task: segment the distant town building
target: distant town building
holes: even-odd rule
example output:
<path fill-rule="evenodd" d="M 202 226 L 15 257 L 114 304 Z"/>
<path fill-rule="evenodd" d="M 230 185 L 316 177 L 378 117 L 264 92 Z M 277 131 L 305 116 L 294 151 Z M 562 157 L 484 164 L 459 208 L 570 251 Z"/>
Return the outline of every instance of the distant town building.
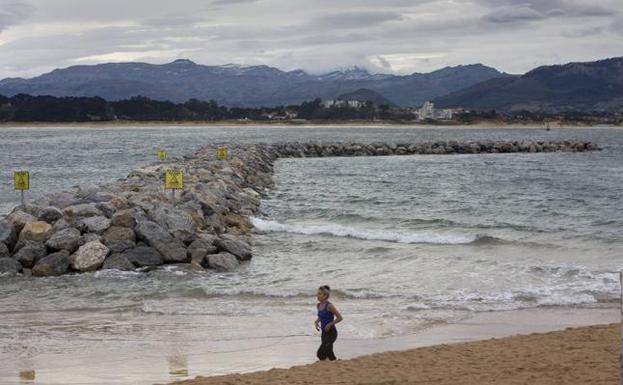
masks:
<path fill-rule="evenodd" d="M 338 99 L 336 100 L 327 100 L 322 103 L 325 108 L 338 107 L 345 107 L 347 106 L 353 108 L 361 108 L 365 106 L 365 103 L 357 100 L 346 100 Z"/>
<path fill-rule="evenodd" d="M 432 102 L 427 101 L 420 108 L 415 111 L 418 120 L 424 120 L 428 119 L 435 120 L 451 120 L 453 116 L 454 110 L 452 109 L 435 109 Z"/>

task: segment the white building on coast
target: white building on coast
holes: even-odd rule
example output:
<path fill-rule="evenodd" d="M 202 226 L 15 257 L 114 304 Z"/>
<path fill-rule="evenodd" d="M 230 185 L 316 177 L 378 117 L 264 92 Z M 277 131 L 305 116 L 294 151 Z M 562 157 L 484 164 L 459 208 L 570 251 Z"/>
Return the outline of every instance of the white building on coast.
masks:
<path fill-rule="evenodd" d="M 451 120 L 453 116 L 454 110 L 452 109 L 435 109 L 433 103 L 427 100 L 422 106 L 422 107 L 416 110 L 415 113 L 417 116 L 417 120 L 424 120 L 428 119 L 435 120 Z"/>

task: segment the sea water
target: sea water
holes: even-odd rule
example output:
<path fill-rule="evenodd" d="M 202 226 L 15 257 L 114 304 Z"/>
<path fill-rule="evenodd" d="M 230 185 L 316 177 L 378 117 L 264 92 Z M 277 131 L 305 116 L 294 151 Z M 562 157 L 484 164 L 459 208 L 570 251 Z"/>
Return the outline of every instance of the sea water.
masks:
<path fill-rule="evenodd" d="M 11 171 L 21 169 L 31 170 L 31 197 L 83 183 L 100 183 L 124 177 L 133 168 L 152 162 L 159 147 L 176 157 L 207 143 L 237 142 L 324 141 L 399 142 L 494 139 L 587 140 L 598 144 L 604 151 L 584 153 L 429 155 L 347 158 L 280 159 L 275 166 L 275 187 L 262 202 L 261 211 L 253 220 L 256 230 L 253 260 L 234 272 L 195 274 L 168 267 L 148 273 L 106 271 L 50 278 L 0 278 L 0 356 L 4 363 L 0 379 L 11 378 L 28 361 L 45 373 L 47 359 L 60 355 L 79 362 L 98 346 L 98 360 L 112 367 L 131 361 L 127 354 L 115 362 L 115 351 L 158 352 L 171 358 L 191 344 L 194 352 L 226 352 L 234 341 L 260 346 L 290 338 L 313 335 L 315 288 L 328 283 L 333 289 L 332 300 L 346 316 L 340 327 L 340 340 L 374 339 L 412 334 L 432 325 L 461 320 L 476 312 L 559 306 L 614 306 L 619 292 L 618 272 L 623 266 L 623 130 L 610 128 L 537 130 L 509 129 L 274 127 L 174 128 L 85 128 L 6 128 L 0 131 L 0 209 L 7 214 L 20 198 L 11 188 Z"/>

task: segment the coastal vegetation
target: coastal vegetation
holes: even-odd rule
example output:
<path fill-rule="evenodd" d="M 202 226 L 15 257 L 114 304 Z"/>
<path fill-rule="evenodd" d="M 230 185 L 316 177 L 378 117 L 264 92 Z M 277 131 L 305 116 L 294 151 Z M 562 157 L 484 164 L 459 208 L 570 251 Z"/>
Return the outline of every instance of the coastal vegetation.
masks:
<path fill-rule="evenodd" d="M 319 98 L 293 105 L 268 107 L 226 107 L 212 100 L 206 101 L 191 99 L 183 103 L 151 99 L 143 96 L 137 96 L 117 101 L 108 101 L 100 97 L 74 97 L 36 96 L 21 94 L 11 97 L 0 96 L 0 122 L 51 122 L 55 123 L 72 122 L 106 122 L 125 121 L 148 122 L 156 121 L 167 122 L 217 122 L 224 121 L 287 122 L 291 123 L 310 122 L 384 122 L 413 124 L 416 119 L 416 109 L 392 106 L 385 104 L 378 105 L 370 101 L 361 102 L 356 106 L 352 106 L 347 103 L 328 107 Z M 451 120 L 442 121 L 424 120 L 426 124 L 476 124 L 484 122 L 504 123 L 536 123 L 544 125 L 551 121 L 578 124 L 623 124 L 623 113 L 600 111 L 571 111 L 552 113 L 523 110 L 511 112 L 472 109 L 456 111 Z"/>

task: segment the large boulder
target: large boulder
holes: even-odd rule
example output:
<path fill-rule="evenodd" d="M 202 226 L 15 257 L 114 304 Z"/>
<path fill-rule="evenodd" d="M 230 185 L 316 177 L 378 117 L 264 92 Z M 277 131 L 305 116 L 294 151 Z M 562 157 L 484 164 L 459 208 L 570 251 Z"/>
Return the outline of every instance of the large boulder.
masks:
<path fill-rule="evenodd" d="M 20 210 L 15 210 L 7 216 L 7 221 L 15 226 L 16 233 L 20 233 L 25 224 L 31 222 L 36 222 L 37 218 L 32 215 Z"/>
<path fill-rule="evenodd" d="M 250 260 L 252 256 L 251 247 L 250 245 L 243 241 L 230 236 L 225 235 L 220 238 L 217 238 L 214 242 L 219 251 L 227 252 L 236 256 L 238 260 L 243 261 Z"/>
<path fill-rule="evenodd" d="M 46 243 L 47 247 L 52 250 L 66 250 L 72 253 L 78 248 L 81 235 L 80 230 L 70 227 L 59 231 L 53 235 Z"/>
<path fill-rule="evenodd" d="M 109 219 L 104 216 L 92 216 L 83 219 L 78 222 L 78 228 L 84 233 L 95 233 L 100 234 L 109 228 L 111 223 L 110 219 Z"/>
<path fill-rule="evenodd" d="M 91 203 L 89 204 L 79 204 L 66 207 L 63 211 L 66 216 L 71 218 L 78 217 L 84 217 L 101 216 L 104 214 L 98 209 L 97 209 L 95 204 Z"/>
<path fill-rule="evenodd" d="M 46 256 L 47 252 L 45 245 L 41 242 L 27 240 L 22 242 L 22 246 L 13 256 L 14 259 L 18 261 L 21 265 L 25 267 L 30 268 L 40 259 Z"/>
<path fill-rule="evenodd" d="M 3 243 L 0 242 L 0 258 L 3 258 L 10 257 L 10 251 L 8 247 Z"/>
<path fill-rule="evenodd" d="M 104 214 L 107 218 L 111 218 L 115 211 L 115 209 L 111 203 L 109 202 L 101 202 L 96 204 L 96 208 L 103 212 Z"/>
<path fill-rule="evenodd" d="M 131 241 L 135 242 L 136 240 L 135 233 L 132 229 L 125 227 L 112 226 L 105 231 L 102 236 L 103 240 L 105 244 L 110 242 L 117 241 Z"/>
<path fill-rule="evenodd" d="M 40 242 L 44 242 L 48 240 L 52 234 L 52 226 L 48 223 L 41 221 L 32 222 L 26 223 L 21 231 L 19 236 L 19 240 L 27 240 Z"/>
<path fill-rule="evenodd" d="M 55 207 L 51 206 L 44 208 L 39 212 L 38 219 L 42 221 L 46 222 L 50 224 L 53 224 L 60 219 L 63 218 L 63 212 L 59 209 Z"/>
<path fill-rule="evenodd" d="M 155 205 L 148 210 L 149 215 L 153 220 L 153 221 L 165 229 L 170 233 L 173 234 L 175 238 L 182 240 L 189 239 L 194 233 L 194 223 L 191 215 L 181 210 L 176 210 L 175 208 L 162 205 Z"/>
<path fill-rule="evenodd" d="M 120 255 L 123 256 L 135 266 L 139 267 L 148 266 L 156 266 L 161 265 L 164 261 L 162 257 L 159 252 L 155 249 L 151 247 L 144 246 L 140 246 L 133 249 L 127 250 Z"/>
<path fill-rule="evenodd" d="M 111 253 L 120 253 L 128 249 L 135 247 L 135 240 L 136 240 L 134 231 L 132 229 L 125 227 L 112 226 L 104 232 L 102 236 L 103 242 L 111 251 Z"/>
<path fill-rule="evenodd" d="M 19 273 L 22 271 L 22 267 L 20 263 L 14 259 L 12 258 L 8 258 L 4 257 L 6 258 L 0 258 L 0 275 L 14 275 Z"/>
<path fill-rule="evenodd" d="M 40 259 L 35 265 L 32 270 L 32 276 L 58 276 L 64 274 L 68 271 L 69 265 L 69 260 L 70 252 L 66 250 L 61 250 L 61 251 L 54 253 Z"/>
<path fill-rule="evenodd" d="M 153 247 L 162 255 L 165 262 L 185 262 L 187 259 L 187 251 L 183 244 L 178 240 L 174 238 L 164 229 L 156 223 L 149 221 L 139 221 L 135 227 L 137 239 L 141 240 Z"/>
<path fill-rule="evenodd" d="M 127 209 L 129 210 L 124 210 L 116 212 L 112 215 L 111 222 L 112 226 L 132 228 L 134 227 L 136 223 L 135 214 L 134 210 Z"/>
<path fill-rule="evenodd" d="M 129 271 L 134 270 L 135 266 L 129 261 L 127 257 L 121 254 L 115 253 L 117 254 L 113 254 L 106 258 L 103 264 L 102 269 L 113 269 L 123 271 Z"/>
<path fill-rule="evenodd" d="M 73 226 L 69 223 L 69 222 L 62 218 L 60 219 L 54 223 L 53 228 L 53 232 L 57 232 L 64 229 L 71 227 Z"/>
<path fill-rule="evenodd" d="M 97 270 L 103 263 L 109 252 L 109 249 L 101 243 L 97 241 L 89 242 L 79 247 L 78 251 L 70 256 L 69 259 L 70 264 L 73 269 L 81 272 Z"/>
<path fill-rule="evenodd" d="M 0 221 L 0 242 L 6 245 L 11 250 L 15 244 L 17 240 L 17 235 L 16 228 L 14 224 L 7 221 Z"/>
<path fill-rule="evenodd" d="M 82 246 L 87 243 L 96 241 L 98 242 L 102 242 L 102 238 L 99 234 L 91 233 L 86 233 L 81 236 L 81 237 L 78 243 L 79 246 Z"/>
<path fill-rule="evenodd" d="M 239 266 L 239 262 L 236 256 L 226 252 L 222 252 L 217 254 L 209 255 L 205 258 L 207 262 L 208 267 L 215 270 L 220 271 L 230 271 L 234 269 Z"/>

